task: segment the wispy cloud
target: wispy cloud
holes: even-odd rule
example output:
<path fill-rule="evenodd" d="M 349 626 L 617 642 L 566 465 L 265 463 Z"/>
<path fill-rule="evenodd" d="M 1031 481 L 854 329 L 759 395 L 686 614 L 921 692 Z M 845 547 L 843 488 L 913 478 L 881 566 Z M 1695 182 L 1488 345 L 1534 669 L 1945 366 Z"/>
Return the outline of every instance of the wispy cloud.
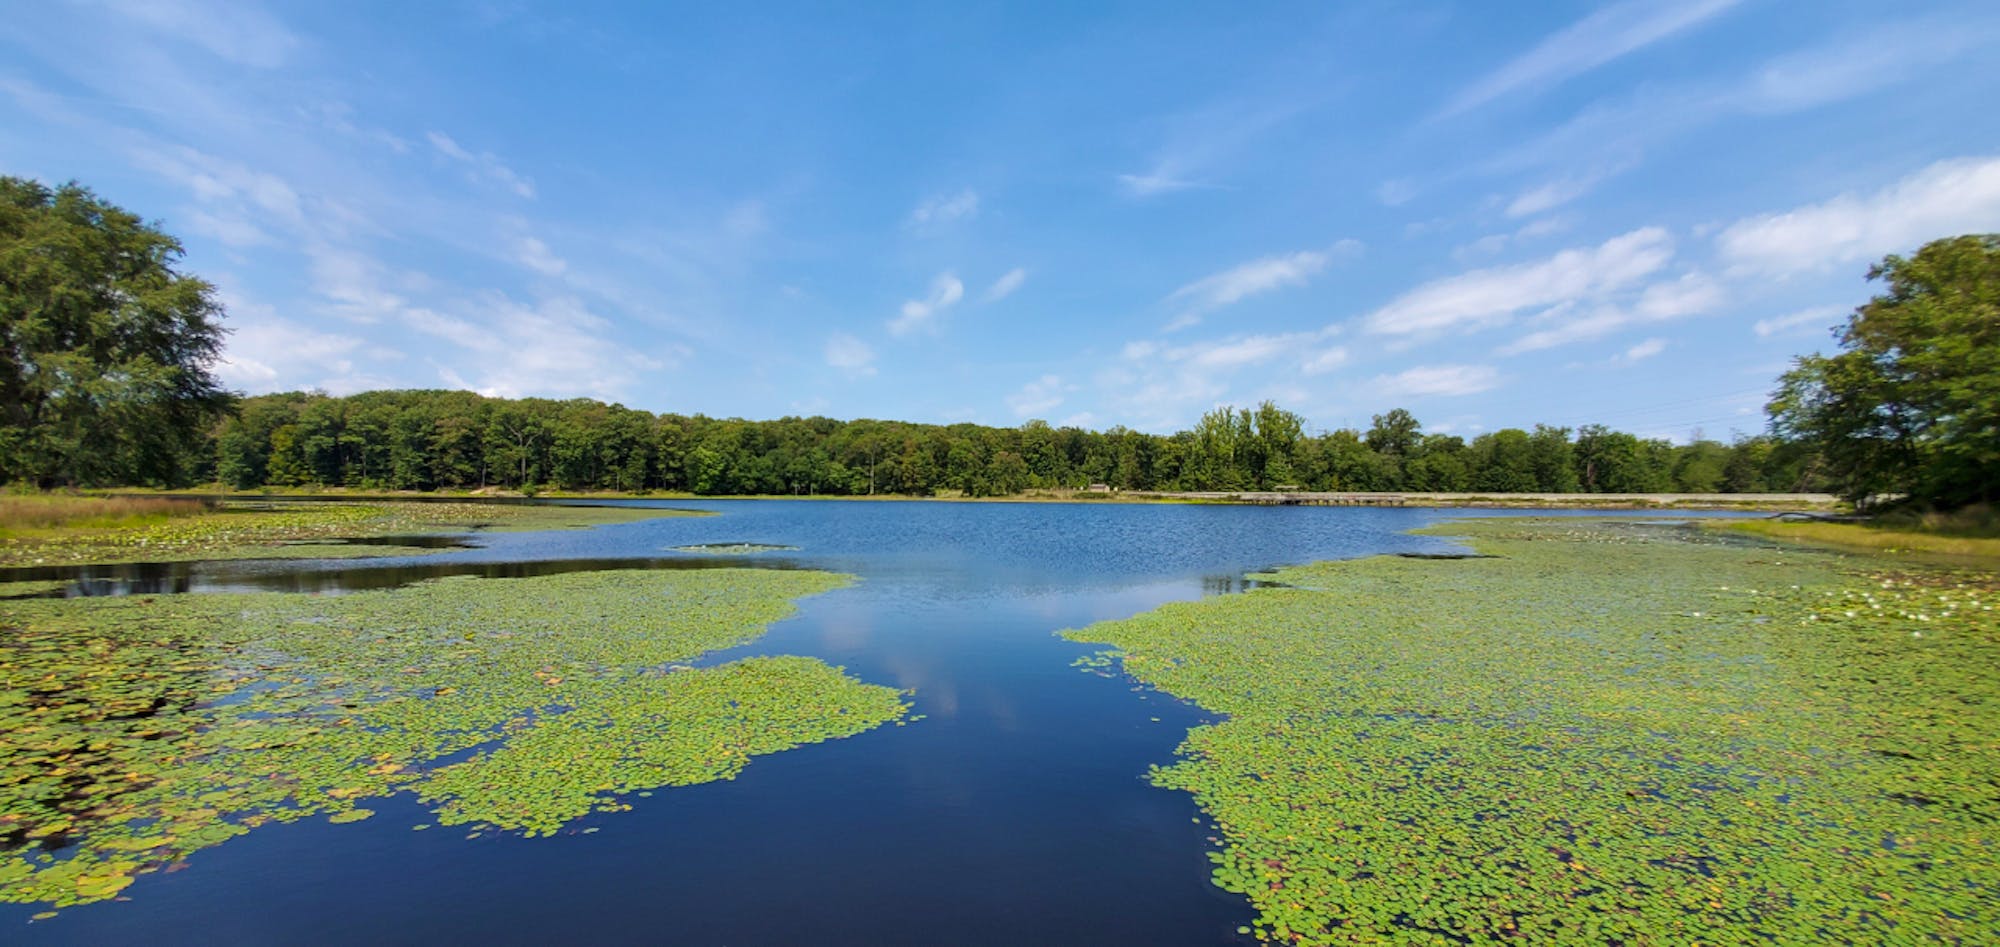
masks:
<path fill-rule="evenodd" d="M 1531 50 L 1471 84 L 1448 103 L 1437 116 L 1441 119 L 1462 113 L 1518 91 L 1552 86 L 1708 21 L 1738 4 L 1739 0 L 1625 0 L 1599 10 L 1544 39 Z"/>
<path fill-rule="evenodd" d="M 1330 330 L 1310 332 L 1239 335 L 1172 345 L 1150 340 L 1133 341 L 1125 346 L 1117 363 L 1100 373 L 1095 380 L 1107 400 L 1147 429 L 1163 430 L 1190 420 L 1189 415 L 1214 405 L 1237 379 L 1252 378 L 1267 385 L 1273 373 L 1284 371 L 1288 361 L 1305 374 L 1307 367 L 1321 362 L 1320 371 L 1331 371 L 1345 356 L 1337 350 L 1315 350 L 1331 334 Z M 1304 352 L 1304 364 L 1294 361 Z"/>
<path fill-rule="evenodd" d="M 1505 210 L 1507 216 L 1516 218 L 1533 216 L 1567 204 L 1587 194 L 1602 182 L 1629 169 L 1635 162 L 1628 160 L 1590 168 L 1583 171 L 1564 175 L 1521 193 L 1508 204 Z"/>
<path fill-rule="evenodd" d="M 1071 386 L 1066 386 L 1058 375 L 1047 374 L 1028 383 L 1006 399 L 1008 406 L 1018 418 L 1045 415 L 1065 402 L 1067 391 L 1071 390 Z"/>
<path fill-rule="evenodd" d="M 516 241 L 514 255 L 517 262 L 535 272 L 545 276 L 560 276 L 568 267 L 567 262 L 555 254 L 542 240 L 529 236 L 525 236 Z"/>
<path fill-rule="evenodd" d="M 2000 43 L 2000 26 L 1962 18 L 1933 17 L 1878 24 L 1772 57 L 1738 75 L 1692 83 L 1644 85 L 1627 98 L 1595 102 L 1555 128 L 1499 152 L 1482 164 L 1487 173 L 1517 173 L 1527 169 L 1570 168 L 1560 179 L 1593 178 L 1593 185 L 1636 167 L 1646 152 L 1664 142 L 1731 117 L 1789 114 L 1827 106 L 1904 83 L 1974 51 Z"/>
<path fill-rule="evenodd" d="M 938 275 L 934 280 L 929 294 L 923 299 L 905 301 L 902 305 L 898 316 L 888 322 L 887 327 L 892 335 L 901 336 L 920 329 L 926 329 L 935 327 L 934 318 L 960 301 L 965 293 L 963 283 L 952 273 L 946 272 Z"/>
<path fill-rule="evenodd" d="M 843 333 L 834 333 L 827 341 L 824 348 L 824 357 L 827 364 L 854 377 L 874 375 L 876 371 L 874 364 L 875 354 L 871 347 L 856 337 Z"/>
<path fill-rule="evenodd" d="M 1720 305 L 1724 297 L 1722 286 L 1703 273 L 1687 273 L 1678 279 L 1650 284 L 1628 305 L 1604 303 L 1588 308 L 1582 316 L 1571 316 L 1559 311 L 1551 318 L 1552 326 L 1528 334 L 1500 348 L 1496 354 L 1510 356 L 1600 338 L 1632 326 L 1661 322 L 1704 314 Z"/>
<path fill-rule="evenodd" d="M 1674 255 L 1673 240 L 1663 228 L 1648 227 L 1613 238 L 1597 247 L 1565 250 L 1539 262 L 1480 269 L 1428 283 L 1406 293 L 1362 319 L 1362 329 L 1371 334 L 1412 335 L 1435 333 L 1454 328 L 1478 328 L 1502 324 L 1522 310 L 1585 302 L 1632 286 L 1664 267 Z"/>
<path fill-rule="evenodd" d="M 1501 378 L 1497 370 L 1489 366 L 1457 364 L 1414 367 L 1395 374 L 1379 376 L 1370 383 L 1370 391 L 1378 397 L 1386 399 L 1434 396 L 1464 396 L 1492 390 L 1501 384 Z"/>
<path fill-rule="evenodd" d="M 994 303 L 1006 298 L 1021 288 L 1028 275 L 1024 268 L 1016 267 L 995 280 L 981 296 L 981 303 Z"/>
<path fill-rule="evenodd" d="M 1779 316 L 1757 321 L 1752 328 L 1759 338 L 1792 333 L 1808 327 L 1823 330 L 1832 328 L 1850 310 L 1841 306 L 1822 306 L 1810 308 Z"/>
<path fill-rule="evenodd" d="M 228 62 L 264 69 L 280 67 L 301 44 L 297 36 L 257 5 L 249 3 L 209 3 L 196 0 L 99 0 L 100 4 L 131 21 L 178 40 L 191 43 Z"/>
<path fill-rule="evenodd" d="M 1265 96 L 1253 101 L 1225 101 L 1175 117 L 1167 122 L 1166 141 L 1143 170 L 1117 174 L 1116 179 L 1126 195 L 1142 199 L 1192 189 L 1221 189 L 1225 186 L 1212 179 L 1219 168 L 1259 136 L 1294 117 L 1311 105 L 1309 101 L 1279 96 Z"/>
<path fill-rule="evenodd" d="M 1176 170 L 1173 164 L 1163 163 L 1150 172 L 1142 174 L 1124 173 L 1116 175 L 1117 179 L 1129 195 L 1142 198 L 1184 190 L 1200 188 L 1215 188 L 1215 185 L 1175 176 Z"/>
<path fill-rule="evenodd" d="M 1361 243 L 1353 240 L 1343 240 L 1326 250 L 1297 252 L 1266 257 L 1246 262 L 1180 287 L 1167 297 L 1169 302 L 1178 305 L 1181 310 L 1166 328 L 1167 332 L 1197 325 L 1204 315 L 1252 296 L 1287 287 L 1305 285 L 1337 257 L 1360 253 Z"/>
<path fill-rule="evenodd" d="M 968 189 L 951 194 L 934 196 L 925 200 L 910 212 L 908 219 L 909 224 L 920 229 L 976 216 L 980 206 L 980 198 L 976 191 Z"/>
<path fill-rule="evenodd" d="M 1955 234 L 2000 230 L 2000 156 L 1955 159 L 1935 163 L 1871 194 L 1845 194 L 1786 212 L 1747 217 L 1727 227 L 1716 239 L 1717 252 L 1733 274 L 1778 277 L 1850 267 L 1889 253 L 1909 253 L 1928 240 Z"/>
<path fill-rule="evenodd" d="M 443 132 L 429 131 L 426 138 L 440 155 L 466 166 L 469 178 L 475 181 L 485 181 L 497 184 L 524 198 L 535 198 L 536 192 L 531 181 L 511 169 L 491 152 L 472 153 Z"/>
<path fill-rule="evenodd" d="M 1408 178 L 1396 178 L 1384 181 L 1376 188 L 1375 195 L 1384 206 L 1396 207 L 1408 202 L 1420 193 L 1420 189 L 1416 182 Z"/>
<path fill-rule="evenodd" d="M 1661 354 L 1668 346 L 1667 340 L 1655 337 L 1647 339 L 1628 348 L 1622 355 L 1623 360 L 1628 363 L 1640 361 Z"/>
<path fill-rule="evenodd" d="M 1331 373 L 1349 362 L 1349 351 L 1343 347 L 1333 346 L 1310 354 L 1299 368 L 1303 374 L 1310 376 Z"/>

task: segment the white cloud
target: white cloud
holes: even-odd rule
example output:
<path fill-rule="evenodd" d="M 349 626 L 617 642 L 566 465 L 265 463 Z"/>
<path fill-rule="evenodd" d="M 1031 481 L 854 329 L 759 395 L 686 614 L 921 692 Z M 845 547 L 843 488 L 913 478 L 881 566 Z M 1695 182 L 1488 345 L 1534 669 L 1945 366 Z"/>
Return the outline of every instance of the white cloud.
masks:
<path fill-rule="evenodd" d="M 1253 260 L 1214 274 L 1181 287 L 1168 296 L 1168 301 L 1182 305 L 1182 311 L 1166 328 L 1171 331 L 1196 325 L 1203 315 L 1235 303 L 1247 297 L 1287 287 L 1305 285 L 1337 256 L 1359 253 L 1360 242 L 1349 239 L 1341 241 L 1325 251 L 1302 251 Z"/>
<path fill-rule="evenodd" d="M 1394 207 L 1402 205 L 1417 196 L 1421 191 L 1415 182 L 1407 178 L 1398 178 L 1384 181 L 1377 188 L 1375 193 L 1378 200 L 1386 206 Z"/>
<path fill-rule="evenodd" d="M 937 224 L 943 224 L 976 216 L 980 205 L 979 195 L 973 190 L 967 189 L 954 194 L 935 196 L 920 203 L 909 215 L 909 223 L 919 228 Z"/>
<path fill-rule="evenodd" d="M 1965 233 L 2000 231 L 2000 156 L 1939 161 L 1870 195 L 1845 194 L 1783 213 L 1747 217 L 1732 224 L 1717 237 L 1717 250 L 1733 275 L 1777 277 L 1851 267 L 1891 253 L 1911 253 L 1928 240 Z"/>
<path fill-rule="evenodd" d="M 1809 327 L 1823 330 L 1833 328 L 1849 310 L 1840 306 L 1821 306 L 1798 311 L 1786 315 L 1760 320 L 1753 325 L 1754 332 L 1761 339 Z"/>
<path fill-rule="evenodd" d="M 1665 266 L 1673 255 L 1673 240 L 1663 228 L 1648 227 L 1613 238 L 1597 247 L 1567 249 L 1542 261 L 1476 270 L 1418 286 L 1362 319 L 1363 330 L 1375 334 L 1407 335 L 1439 332 L 1447 329 L 1483 327 L 1505 323 L 1522 310 L 1600 298 L 1636 283 Z"/>
<path fill-rule="evenodd" d="M 640 374 L 660 371 L 680 364 L 692 353 L 682 345 L 669 345 L 650 352 L 635 348 L 630 338 L 613 335 L 610 324 L 574 297 L 557 296 L 524 303 L 499 293 L 485 293 L 457 305 L 467 314 L 454 315 L 419 306 L 406 307 L 398 314 L 402 325 L 451 343 L 464 350 L 459 360 L 444 352 L 434 357 L 445 380 L 473 378 L 468 388 L 493 396 L 516 397 L 531 394 L 550 397 L 585 396 L 616 401 Z"/>
<path fill-rule="evenodd" d="M 522 237 L 515 245 L 515 257 L 516 261 L 536 272 L 546 276 L 560 276 L 567 268 L 567 263 L 559 257 L 542 241 L 533 237 Z"/>
<path fill-rule="evenodd" d="M 870 347 L 856 337 L 843 333 L 836 333 L 827 340 L 824 352 L 825 361 L 830 366 L 841 370 L 852 376 L 864 376 L 876 374 L 874 365 L 875 353 Z"/>
<path fill-rule="evenodd" d="M 464 148 L 448 135 L 437 131 L 429 131 L 426 137 L 438 153 L 449 159 L 467 166 L 469 179 L 477 181 L 482 179 L 501 186 L 521 197 L 532 199 L 537 195 L 533 183 L 510 168 L 491 152 L 473 153 Z"/>
<path fill-rule="evenodd" d="M 1632 346 L 1624 352 L 1623 359 L 1627 362 L 1635 362 L 1656 356 L 1664 351 L 1668 345 L 1667 340 L 1660 338 L 1650 338 Z"/>
<path fill-rule="evenodd" d="M 1756 112 L 1792 112 L 1836 102 L 1907 80 L 1925 68 L 1936 66 L 1997 38 L 1995 28 L 1963 18 L 1934 17 L 1876 24 L 1838 41 L 1782 56 L 1770 61 L 1737 87 L 1737 103 L 1746 110 Z"/>
<path fill-rule="evenodd" d="M 1461 113 L 1521 89 L 1554 85 L 1702 23 L 1735 6 L 1739 0 L 1627 0 L 1604 7 L 1544 39 L 1532 49 L 1466 88 L 1440 111 L 1440 118 Z"/>
<path fill-rule="evenodd" d="M 233 63 L 261 68 L 282 66 L 301 41 L 268 13 L 249 3 L 205 3 L 194 0 L 98 0 L 102 4 L 130 20 L 177 39 L 198 45 L 217 57 Z"/>
<path fill-rule="evenodd" d="M 1514 198 L 1505 209 L 1507 216 L 1515 218 L 1532 216 L 1572 202 L 1588 193 L 1604 180 L 1630 169 L 1636 163 L 1629 159 L 1561 177 L 1524 192 Z"/>
<path fill-rule="evenodd" d="M 1377 397 L 1388 398 L 1436 396 L 1460 396 L 1481 393 L 1499 386 L 1501 380 L 1498 371 L 1489 366 L 1453 364 L 1415 367 L 1393 375 L 1378 376 L 1370 383 Z"/>
<path fill-rule="evenodd" d="M 270 307 L 251 304 L 224 293 L 222 300 L 229 314 L 232 329 L 216 367 L 217 375 L 227 384 L 254 394 L 310 386 L 333 390 L 345 387 L 338 380 L 354 374 L 354 356 L 364 343 L 360 338 L 321 332 L 276 317 Z"/>
<path fill-rule="evenodd" d="M 1580 317 L 1570 318 L 1551 327 L 1530 333 L 1499 349 L 1497 354 L 1507 356 L 1603 337 L 1630 326 L 1664 321 L 1703 314 L 1718 306 L 1723 299 L 1722 287 L 1704 274 L 1695 271 L 1670 282 L 1649 284 L 1628 306 L 1599 305 Z"/>
<path fill-rule="evenodd" d="M 1263 95 L 1251 100 L 1224 100 L 1171 119 L 1165 145 L 1156 152 L 1149 168 L 1143 171 L 1115 175 L 1126 195 L 1141 199 L 1191 189 L 1220 189 L 1220 185 L 1206 179 L 1216 166 L 1245 148 L 1252 139 L 1298 114 L 1310 104 L 1307 100 L 1285 95 Z"/>
<path fill-rule="evenodd" d="M 188 226 L 191 232 L 210 237 L 232 248 L 242 248 L 271 243 L 271 237 L 255 224 L 242 215 L 232 212 L 214 214 L 204 211 L 196 211 L 188 216 Z"/>
<path fill-rule="evenodd" d="M 997 302 L 1011 295 L 1023 285 L 1028 274 L 1024 268 L 1016 267 L 998 278 L 982 295 L 981 302 L 986 303 Z"/>
<path fill-rule="evenodd" d="M 1196 181 L 1170 176 L 1164 167 L 1160 170 L 1146 174 L 1118 174 L 1117 179 L 1132 197 L 1148 197 L 1160 194 L 1195 188 L 1212 187 Z"/>
<path fill-rule="evenodd" d="M 1311 355 L 1301 366 L 1301 373 L 1308 375 L 1317 375 L 1331 372 L 1346 364 L 1349 359 L 1349 351 L 1340 347 L 1329 347 Z"/>
<path fill-rule="evenodd" d="M 934 279 L 930 293 L 924 299 L 906 301 L 902 305 L 898 316 L 890 321 L 887 326 L 892 335 L 902 336 L 921 328 L 934 327 L 933 318 L 961 300 L 964 294 L 963 284 L 953 273 L 945 272 Z"/>
<path fill-rule="evenodd" d="M 1017 417 L 1028 417 L 1046 414 L 1063 403 L 1068 389 L 1058 375 L 1048 374 L 1028 383 L 1006 399 L 1010 408 Z"/>
<path fill-rule="evenodd" d="M 1103 397 L 1143 430 L 1168 430 L 1189 421 L 1192 413 L 1214 406 L 1229 389 L 1230 380 L 1253 374 L 1260 383 L 1269 383 L 1278 363 L 1320 345 L 1331 331 L 1260 335 L 1243 335 L 1171 346 L 1147 339 L 1124 345 L 1119 363 L 1099 373 L 1094 381 L 1103 391 Z M 1319 351 L 1314 359 L 1325 358 L 1328 370 L 1341 356 Z"/>
<path fill-rule="evenodd" d="M 1574 224 L 1574 218 L 1563 215 L 1553 215 L 1528 221 L 1512 232 L 1487 235 L 1455 248 L 1452 253 L 1453 260 L 1463 263 L 1496 255 L 1511 246 L 1540 237 L 1560 233 Z"/>

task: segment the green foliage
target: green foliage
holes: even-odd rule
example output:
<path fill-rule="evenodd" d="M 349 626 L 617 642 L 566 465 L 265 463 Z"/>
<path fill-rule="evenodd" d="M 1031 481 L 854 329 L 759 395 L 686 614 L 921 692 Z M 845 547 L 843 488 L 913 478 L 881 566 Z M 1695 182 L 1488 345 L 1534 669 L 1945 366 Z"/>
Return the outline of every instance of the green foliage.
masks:
<path fill-rule="evenodd" d="M 175 270 L 183 249 L 176 240 L 74 183 L 51 189 L 34 181 L 0 176 L 0 480 L 30 480 L 43 486 L 109 483 L 174 483 L 187 480 L 204 461 L 186 449 L 224 411 L 230 400 L 209 371 L 222 342 L 221 310 L 208 283 Z"/>
<path fill-rule="evenodd" d="M 320 484 L 424 490 L 497 485 L 529 492 L 547 486 L 571 490 L 686 491 L 702 495 L 881 494 L 991 496 L 1102 483 L 1124 490 L 1267 490 L 1286 485 L 1319 490 L 1487 490 L 1628 492 L 1645 483 L 1645 493 L 1672 490 L 1681 447 L 1618 435 L 1630 444 L 1629 476 L 1604 478 L 1589 472 L 1580 436 L 1573 445 L 1565 428 L 1485 434 L 1469 448 L 1459 437 L 1423 435 L 1415 417 L 1399 409 L 1378 417 L 1367 435 L 1345 429 L 1309 435 L 1305 418 L 1267 401 L 1253 410 L 1221 407 L 1206 413 L 1193 428 L 1165 438 L 1117 427 L 1099 433 L 1032 420 L 1017 428 L 795 417 L 763 422 L 652 414 L 589 400 L 489 399 L 463 391 L 380 391 L 340 398 L 298 393 L 253 398 L 215 433 L 216 469 L 233 486 Z M 1741 474 L 1723 484 L 1731 493 L 1797 489 L 1796 459 L 1753 439 L 1725 449 Z"/>
<path fill-rule="evenodd" d="M 2000 937 L 2000 861 L 1994 857 L 2000 722 L 2000 630 L 1992 575 L 1858 574 L 1834 555 L 1716 540 L 1690 527 L 1490 520 L 1444 527 L 1498 557 L 1446 562 L 1385 557 L 1288 569 L 1266 578 L 1289 585 L 1186 603 L 1068 634 L 1115 645 L 1128 674 L 1229 717 L 1190 733 L 1177 764 L 1153 772 L 1157 784 L 1190 791 L 1222 830 L 1214 880 L 1257 906 L 1259 938 L 1282 943 L 1985 943 Z"/>
<path fill-rule="evenodd" d="M 1909 258 L 1891 255 L 1869 270 L 1869 278 L 1885 281 L 1885 291 L 1855 311 L 1837 336 L 1844 351 L 1833 356 L 1804 356 L 1781 378 L 1780 387 L 1768 409 L 1779 434 L 1813 445 L 1824 456 L 1830 474 L 1847 497 L 1859 501 L 1881 494 L 1904 494 L 1916 502 L 1946 508 L 1994 500 L 2000 488 L 2000 235 L 1958 237 L 1930 242 Z"/>
<path fill-rule="evenodd" d="M 133 879 L 264 824 L 325 815 L 338 823 L 369 817 L 358 801 L 409 790 L 436 809 L 441 824 L 473 824 L 545 836 L 590 813 L 622 810 L 631 792 L 731 778 L 754 756 L 854 734 L 902 717 L 907 708 L 896 689 L 863 684 L 818 661 L 799 657 L 756 658 L 699 669 L 678 662 L 752 639 L 792 610 L 792 599 L 842 586 L 848 578 L 825 573 L 763 570 L 704 570 L 680 572 L 599 572 L 521 579 L 444 579 L 391 591 L 320 597 L 274 594 L 197 595 L 45 601 L 0 601 L 6 649 L 0 652 L 0 900 L 68 905 L 113 897 Z"/>

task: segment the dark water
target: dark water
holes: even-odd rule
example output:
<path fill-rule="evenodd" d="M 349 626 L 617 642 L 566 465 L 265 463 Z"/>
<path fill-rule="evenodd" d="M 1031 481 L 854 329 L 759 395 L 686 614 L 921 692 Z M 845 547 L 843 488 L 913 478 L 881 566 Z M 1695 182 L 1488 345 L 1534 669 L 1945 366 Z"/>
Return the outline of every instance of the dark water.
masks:
<path fill-rule="evenodd" d="M 584 568 L 808 567 L 855 573 L 857 585 L 814 598 L 757 642 L 704 660 L 779 653 L 817 656 L 869 682 L 914 689 L 915 723 L 754 759 L 739 779 L 633 797 L 634 811 L 593 816 L 549 840 L 409 828 L 432 818 L 407 795 L 368 803 L 379 815 L 362 823 L 272 825 L 194 855 L 181 871 L 141 876 L 118 901 L 65 910 L 54 920 L 25 924 L 37 908 L 0 904 L 0 943 L 265 943 L 1110 944 L 1232 944 L 1251 915 L 1243 902 L 1208 883 L 1210 838 L 1189 796 L 1147 785 L 1146 768 L 1167 762 L 1188 728 L 1210 719 L 1196 708 L 1070 666 L 1096 648 L 1057 639 L 1053 631 L 1141 612 L 1168 601 L 1241 590 L 1244 573 L 1283 564 L 1368 554 L 1464 552 L 1446 541 L 1402 532 L 1475 510 L 775 501 L 676 501 L 658 504 L 720 511 L 723 516 L 661 519 L 578 531 L 479 535 L 476 547 L 405 559 L 153 566 L 83 577 L 70 594 L 258 589 L 323 592 L 385 587 L 443 574 L 527 575 Z M 673 553 L 670 547 L 740 542 L 797 548 L 739 556 Z"/>

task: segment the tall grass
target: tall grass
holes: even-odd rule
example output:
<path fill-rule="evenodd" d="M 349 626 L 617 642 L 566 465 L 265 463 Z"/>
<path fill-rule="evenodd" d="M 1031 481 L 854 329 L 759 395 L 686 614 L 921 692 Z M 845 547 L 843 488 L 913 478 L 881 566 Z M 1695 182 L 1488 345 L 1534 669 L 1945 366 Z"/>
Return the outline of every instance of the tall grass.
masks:
<path fill-rule="evenodd" d="M 118 528 L 136 526 L 203 513 L 215 508 L 214 501 L 197 498 L 137 497 L 106 497 L 59 494 L 27 494 L 23 495 L 0 495 L 0 535 L 28 531 L 58 529 Z"/>
<path fill-rule="evenodd" d="M 1791 522 L 1764 519 L 1724 521 L 1718 524 L 1722 528 L 1774 538 L 1821 544 L 1854 551 L 1915 557 L 1944 564 L 2000 570 L 2000 526 L 1993 509 L 1984 505 L 1947 513 L 1896 512 L 1861 523 Z"/>

